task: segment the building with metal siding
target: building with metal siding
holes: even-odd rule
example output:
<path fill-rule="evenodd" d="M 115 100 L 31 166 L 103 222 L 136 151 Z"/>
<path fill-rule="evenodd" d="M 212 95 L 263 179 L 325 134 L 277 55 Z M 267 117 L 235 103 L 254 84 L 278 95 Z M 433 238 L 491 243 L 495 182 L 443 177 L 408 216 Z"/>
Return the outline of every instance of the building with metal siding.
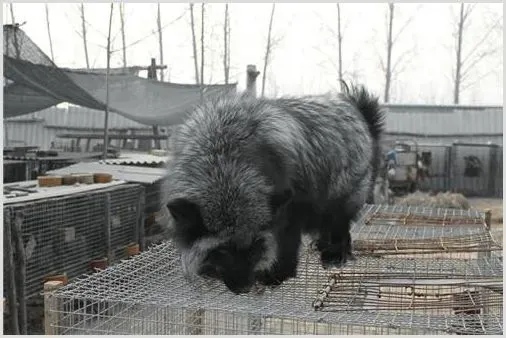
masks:
<path fill-rule="evenodd" d="M 503 125 L 503 108 L 499 106 L 495 107 L 461 106 L 409 105 L 390 104 L 383 106 L 386 112 L 386 139 L 413 139 L 420 143 L 441 144 L 451 144 L 455 142 L 470 143 L 490 143 L 502 145 Z M 66 108 L 53 107 L 42 111 L 14 118 L 4 119 L 4 131 L 9 140 L 9 145 L 23 144 L 49 147 L 52 141 L 57 141 L 56 135 L 60 133 L 67 133 L 75 131 L 94 131 L 98 132 L 103 129 L 104 112 L 70 105 Z M 151 126 L 143 125 L 112 112 L 109 116 L 109 129 L 135 129 L 136 133 L 152 133 Z"/>
<path fill-rule="evenodd" d="M 19 145 L 37 145 L 44 149 L 50 148 L 51 142 L 60 143 L 71 142 L 67 140 L 57 138 L 58 134 L 77 132 L 103 132 L 104 122 L 104 112 L 81 107 L 70 106 L 66 108 L 53 107 L 37 112 L 4 120 L 4 145 L 14 146 Z M 152 134 L 152 127 L 140 124 L 110 111 L 108 124 L 110 130 L 135 130 L 135 134 Z M 100 140 L 91 140 L 91 147 L 103 142 Z M 166 128 L 161 128 L 161 133 L 167 133 Z M 8 143 L 5 142 L 5 138 L 8 138 Z"/>
<path fill-rule="evenodd" d="M 468 143 L 490 143 L 502 145 L 503 129 L 503 107 L 498 106 L 494 107 L 464 106 L 406 105 L 391 104 L 383 106 L 386 112 L 386 139 L 413 139 L 420 143 L 443 144 L 451 144 L 455 142 Z"/>

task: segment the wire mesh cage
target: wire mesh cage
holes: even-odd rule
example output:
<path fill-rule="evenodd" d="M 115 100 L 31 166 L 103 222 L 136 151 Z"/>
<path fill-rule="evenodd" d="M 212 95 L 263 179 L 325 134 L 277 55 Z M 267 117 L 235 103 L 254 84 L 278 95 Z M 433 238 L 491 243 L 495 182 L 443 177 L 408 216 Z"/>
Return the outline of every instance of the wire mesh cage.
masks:
<path fill-rule="evenodd" d="M 8 227 L 11 233 L 10 240 L 14 245 L 19 242 L 18 249 L 15 253 L 17 262 L 23 258 L 25 279 L 23 290 L 26 297 L 38 295 L 42 291 L 45 278 L 64 273 L 69 277 L 91 272 L 90 265 L 91 260 L 107 257 L 111 261 L 127 257 L 126 247 L 139 239 L 140 211 L 143 206 L 143 187 L 135 184 L 122 184 L 102 189 L 21 203 L 4 205 L 4 230 Z M 4 275 L 14 274 L 19 275 L 19 271 L 9 271 L 9 264 L 5 264 L 6 257 L 4 254 Z M 4 278 L 4 291 L 9 289 Z"/>
<path fill-rule="evenodd" d="M 485 221 L 484 213 L 474 210 L 467 210 L 431 208 L 421 206 L 379 205 L 366 205 L 361 211 L 357 219 L 353 224 L 351 230 L 354 249 L 359 255 L 374 256 L 411 255 L 430 257 L 442 256 L 456 258 L 477 258 L 480 252 L 487 252 L 503 249 L 491 235 Z"/>
<path fill-rule="evenodd" d="M 338 312 L 367 310 L 377 312 L 405 312 L 413 315 L 449 318 L 453 319 L 450 330 L 456 333 L 477 334 L 481 333 L 500 332 L 502 328 L 502 265 L 498 259 L 465 261 L 461 260 L 441 259 L 401 260 L 388 259 L 375 261 L 362 261 L 361 267 L 356 266 L 337 272 L 331 273 L 328 282 L 322 289 L 313 303 L 313 307 L 320 311 Z"/>
<path fill-rule="evenodd" d="M 502 259 L 495 255 L 471 259 L 444 257 L 428 258 L 421 256 L 406 257 L 402 255 L 392 255 L 381 258 L 362 255 L 342 268 L 324 270 L 317 255 L 306 240 L 301 251 L 297 276 L 274 289 L 269 288 L 262 293 L 234 295 L 221 282 L 199 281 L 190 283 L 184 278 L 180 267 L 179 254 L 171 242 L 167 241 L 141 254 L 103 271 L 80 279 L 51 293 L 51 327 L 56 334 L 452 334 L 464 332 L 493 334 L 502 332 Z M 367 206 L 363 215 L 371 214 L 367 210 L 385 210 L 385 207 Z M 354 226 L 354 234 L 366 239 L 367 235 L 359 233 L 359 224 Z"/>

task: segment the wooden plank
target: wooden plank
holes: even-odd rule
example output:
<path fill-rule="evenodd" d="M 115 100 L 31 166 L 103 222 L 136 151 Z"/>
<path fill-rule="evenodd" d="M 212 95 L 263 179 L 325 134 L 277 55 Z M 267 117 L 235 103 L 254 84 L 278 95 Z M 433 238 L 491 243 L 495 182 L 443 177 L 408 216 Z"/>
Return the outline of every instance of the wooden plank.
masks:
<path fill-rule="evenodd" d="M 64 284 L 60 281 L 49 281 L 44 284 L 44 327 L 45 335 L 54 335 L 58 334 L 57 326 L 59 321 L 58 300 L 53 295 L 54 292 Z"/>

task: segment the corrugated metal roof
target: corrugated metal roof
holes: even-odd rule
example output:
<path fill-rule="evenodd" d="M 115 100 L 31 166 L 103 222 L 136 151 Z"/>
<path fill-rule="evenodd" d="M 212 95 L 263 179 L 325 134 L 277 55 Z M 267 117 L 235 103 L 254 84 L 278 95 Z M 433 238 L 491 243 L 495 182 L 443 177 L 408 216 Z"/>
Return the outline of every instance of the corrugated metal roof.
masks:
<path fill-rule="evenodd" d="M 140 153 L 129 153 L 121 152 L 118 158 L 104 160 L 100 160 L 99 163 L 112 164 L 116 165 L 120 164 L 127 165 L 144 165 L 163 164 L 167 162 L 173 157 L 169 155 L 165 156 L 160 156 L 148 154 Z"/>
<path fill-rule="evenodd" d="M 14 160 L 20 160 L 24 161 L 29 160 L 33 160 L 56 161 L 73 161 L 91 159 L 97 159 L 102 156 L 102 152 L 90 152 L 86 153 L 72 152 L 59 152 L 57 156 L 38 156 L 34 153 L 30 153 L 21 156 L 12 154 L 7 154 L 3 155 L 3 159 Z"/>
<path fill-rule="evenodd" d="M 46 174 L 55 175 L 66 175 L 74 173 L 107 173 L 112 175 L 114 179 L 135 183 L 152 184 L 160 180 L 166 176 L 167 172 L 165 169 L 157 168 L 135 167 L 131 166 L 102 164 L 97 162 L 82 162 L 63 168 L 50 171 Z"/>
<path fill-rule="evenodd" d="M 74 194 L 94 190 L 102 189 L 123 184 L 126 182 L 118 180 L 108 183 L 100 183 L 85 185 L 86 184 L 68 186 L 46 187 L 38 187 L 38 182 L 35 180 L 32 181 L 16 182 L 17 183 L 4 184 L 4 187 L 12 187 L 16 186 L 23 187 L 30 187 L 35 185 L 34 189 L 38 191 L 24 196 L 8 198 L 4 198 L 3 201 L 4 205 L 25 202 L 41 199 L 49 198 Z"/>

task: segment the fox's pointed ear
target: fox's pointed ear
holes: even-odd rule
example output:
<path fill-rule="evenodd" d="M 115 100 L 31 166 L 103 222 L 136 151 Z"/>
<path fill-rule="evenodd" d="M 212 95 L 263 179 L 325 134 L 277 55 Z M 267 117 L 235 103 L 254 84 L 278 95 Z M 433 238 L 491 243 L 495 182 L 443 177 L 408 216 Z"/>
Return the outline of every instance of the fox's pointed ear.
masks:
<path fill-rule="evenodd" d="M 281 192 L 277 192 L 272 195 L 271 195 L 270 199 L 271 209 L 275 211 L 284 206 L 288 204 L 291 200 L 293 196 L 293 193 L 291 189 L 286 189 Z"/>
<path fill-rule="evenodd" d="M 176 221 L 185 220 L 191 221 L 196 219 L 200 217 L 200 211 L 198 205 L 186 199 L 182 198 L 178 198 L 171 201 L 167 204 L 167 208 L 168 208 L 172 216 Z"/>

